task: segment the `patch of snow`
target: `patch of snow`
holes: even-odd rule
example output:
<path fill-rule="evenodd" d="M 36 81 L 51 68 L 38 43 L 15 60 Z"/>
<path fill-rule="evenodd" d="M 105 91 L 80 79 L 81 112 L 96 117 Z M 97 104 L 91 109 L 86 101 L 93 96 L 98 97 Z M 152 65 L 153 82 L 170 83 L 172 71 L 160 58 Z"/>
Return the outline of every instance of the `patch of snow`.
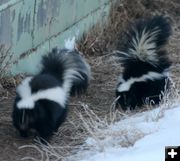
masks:
<path fill-rule="evenodd" d="M 137 114 L 129 118 L 125 119 L 110 126 L 101 133 L 103 138 L 103 133 L 110 132 L 109 137 L 108 135 L 104 136 L 105 138 L 101 140 L 96 140 L 92 138 L 88 138 L 85 144 L 89 146 L 88 150 L 80 150 L 76 156 L 72 156 L 70 160 L 75 161 L 73 160 L 80 161 L 145 161 L 165 161 L 165 146 L 180 146 L 180 127 L 179 129 L 180 121 L 180 106 L 174 108 L 166 110 L 161 118 L 155 119 L 159 112 L 160 112 L 160 108 L 145 112 Z M 128 146 L 122 146 L 123 132 L 126 131 L 125 135 L 130 142 L 133 143 Z M 103 146 L 103 150 L 98 149 L 99 144 Z M 115 134 L 117 135 L 110 135 Z"/>

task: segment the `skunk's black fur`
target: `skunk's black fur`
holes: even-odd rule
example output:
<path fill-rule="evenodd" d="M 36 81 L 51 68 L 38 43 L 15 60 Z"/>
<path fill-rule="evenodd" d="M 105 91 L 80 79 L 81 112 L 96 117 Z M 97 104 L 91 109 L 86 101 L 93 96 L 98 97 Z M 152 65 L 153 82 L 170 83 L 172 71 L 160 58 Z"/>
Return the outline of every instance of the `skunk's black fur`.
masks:
<path fill-rule="evenodd" d="M 69 49 L 58 50 L 57 48 L 53 49 L 52 54 L 48 54 L 50 55 L 44 57 L 42 61 L 43 67 L 41 71 L 42 75 L 44 73 L 48 74 L 47 73 L 54 76 L 62 82 L 63 82 L 65 72 L 72 69 L 77 72 L 68 76 L 71 76 L 72 86 L 70 89 L 71 96 L 85 92 L 88 86 L 90 77 L 90 67 L 80 55 L 80 53 L 76 50 L 67 50 Z"/>
<path fill-rule="evenodd" d="M 71 50 L 65 49 L 61 50 L 55 49 L 42 59 L 42 68 L 39 74 L 33 77 L 29 77 L 22 81 L 22 82 L 17 88 L 17 92 L 12 115 L 13 119 L 13 123 L 20 133 L 20 135 L 24 137 L 28 136 L 31 129 L 34 129 L 38 134 L 41 138 L 48 140 L 58 129 L 65 119 L 67 114 L 67 108 L 69 96 L 76 94 L 80 94 L 86 90 L 88 86 L 90 77 L 90 69 L 88 65 L 85 61 L 79 54 L 77 50 Z"/>
<path fill-rule="evenodd" d="M 158 104 L 160 101 L 160 97 L 162 93 L 165 89 L 165 85 L 169 86 L 168 85 L 168 81 L 167 72 L 171 64 L 166 54 L 166 52 L 163 48 L 166 43 L 167 43 L 168 39 L 171 34 L 171 29 L 169 21 L 165 18 L 161 16 L 157 16 L 150 18 L 137 20 L 134 24 L 132 24 L 130 28 L 126 34 L 127 40 L 122 50 L 121 51 L 117 51 L 117 55 L 121 62 L 124 69 L 123 73 L 119 80 L 116 91 L 116 96 L 120 99 L 116 102 L 121 105 L 122 109 L 126 110 L 128 108 L 133 109 L 137 106 L 142 106 L 148 99 L 150 103 Z"/>

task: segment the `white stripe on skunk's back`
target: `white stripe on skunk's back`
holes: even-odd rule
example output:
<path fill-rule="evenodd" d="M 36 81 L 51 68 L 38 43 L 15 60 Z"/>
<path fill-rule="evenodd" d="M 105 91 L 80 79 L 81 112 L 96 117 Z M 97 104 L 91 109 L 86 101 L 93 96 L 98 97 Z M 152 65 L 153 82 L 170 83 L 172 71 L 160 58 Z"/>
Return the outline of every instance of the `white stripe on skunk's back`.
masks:
<path fill-rule="evenodd" d="M 41 90 L 37 92 L 32 94 L 31 91 L 30 82 L 32 79 L 32 77 L 29 77 L 22 81 L 22 83 L 18 86 L 17 91 L 17 92 L 21 98 L 20 101 L 17 102 L 17 108 L 20 109 L 33 109 L 36 101 L 45 99 L 48 100 L 53 101 L 59 104 L 63 108 L 65 105 L 68 97 L 65 91 L 62 87 L 58 87 L 50 88 L 45 90 Z"/>
<path fill-rule="evenodd" d="M 119 86 L 117 89 L 118 92 L 122 92 L 129 91 L 129 90 L 134 83 L 137 82 L 144 82 L 148 80 L 153 80 L 151 81 L 155 80 L 160 79 L 166 76 L 164 75 L 166 74 L 162 74 L 155 72 L 148 72 L 148 73 L 143 75 L 140 77 L 134 77 L 134 78 L 132 77 L 126 81 L 123 81 Z"/>
<path fill-rule="evenodd" d="M 60 87 L 54 87 L 56 88 L 52 88 L 44 90 L 38 91 L 37 93 L 33 93 L 33 94 L 27 97 L 23 97 L 17 104 L 17 107 L 20 109 L 33 109 L 35 105 L 35 102 L 39 100 L 48 100 L 53 101 L 57 103 L 63 108 L 64 108 L 67 100 L 67 97 L 65 91 Z"/>

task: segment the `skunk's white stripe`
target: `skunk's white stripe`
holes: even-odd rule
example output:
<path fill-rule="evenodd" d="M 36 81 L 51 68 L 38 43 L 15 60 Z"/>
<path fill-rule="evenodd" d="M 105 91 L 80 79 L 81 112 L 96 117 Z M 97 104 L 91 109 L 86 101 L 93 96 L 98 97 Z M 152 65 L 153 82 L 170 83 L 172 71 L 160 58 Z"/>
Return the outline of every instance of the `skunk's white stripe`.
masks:
<path fill-rule="evenodd" d="M 57 103 L 63 107 L 64 107 L 64 106 L 66 102 L 67 97 L 65 91 L 60 87 L 54 87 L 56 88 L 45 89 L 47 90 L 42 90 L 36 93 L 34 93 L 28 96 L 23 96 L 21 100 L 17 103 L 17 107 L 20 109 L 33 109 L 36 101 L 40 100 L 45 99 L 53 101 Z"/>
<path fill-rule="evenodd" d="M 131 85 L 135 83 L 136 82 L 144 82 L 148 80 L 153 80 L 160 79 L 166 75 L 155 72 L 148 72 L 148 73 L 141 76 L 142 77 L 137 77 L 131 78 L 124 82 L 120 84 L 118 88 L 117 87 L 118 92 L 122 92 L 127 91 L 130 89 Z"/>
<path fill-rule="evenodd" d="M 31 88 L 29 84 L 32 79 L 32 77 L 28 77 L 26 78 L 25 78 L 17 88 L 17 92 L 20 96 L 21 98 L 25 97 L 29 97 L 31 94 Z"/>
<path fill-rule="evenodd" d="M 118 83 L 124 83 L 126 81 L 124 80 L 122 75 L 120 75 L 118 79 Z"/>

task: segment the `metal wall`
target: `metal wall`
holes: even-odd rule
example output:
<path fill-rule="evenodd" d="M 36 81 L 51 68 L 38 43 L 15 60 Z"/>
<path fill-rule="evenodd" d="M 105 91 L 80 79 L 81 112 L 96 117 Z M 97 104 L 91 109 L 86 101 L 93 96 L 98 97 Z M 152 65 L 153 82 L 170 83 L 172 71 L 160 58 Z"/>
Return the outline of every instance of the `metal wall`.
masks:
<path fill-rule="evenodd" d="M 0 44 L 4 44 L 7 46 L 11 47 L 11 52 L 13 52 L 12 60 L 13 64 L 10 70 L 10 73 L 15 74 L 24 72 L 31 73 L 35 73 L 39 67 L 38 66 L 39 60 L 40 62 L 41 55 L 46 53 L 52 48 L 56 46 L 63 46 L 65 38 L 76 36 L 79 37 L 83 32 L 88 30 L 91 26 L 99 21 L 103 21 L 107 16 L 109 11 L 110 5 L 110 0 L 0 0 Z"/>

